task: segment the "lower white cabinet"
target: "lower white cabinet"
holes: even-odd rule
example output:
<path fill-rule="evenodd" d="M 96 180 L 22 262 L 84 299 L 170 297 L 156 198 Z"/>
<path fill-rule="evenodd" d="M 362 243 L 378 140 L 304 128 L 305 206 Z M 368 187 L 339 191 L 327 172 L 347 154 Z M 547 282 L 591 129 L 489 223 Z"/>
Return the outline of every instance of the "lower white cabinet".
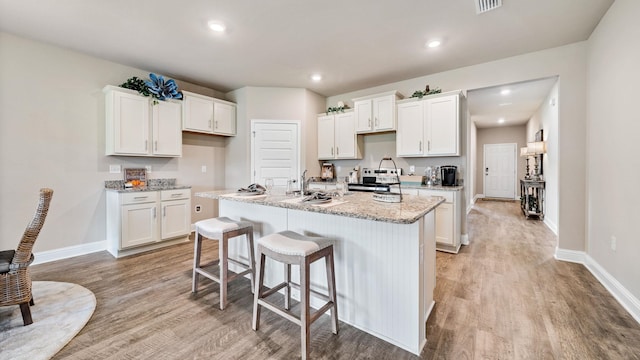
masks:
<path fill-rule="evenodd" d="M 173 243 L 160 243 L 166 240 L 187 238 L 191 229 L 191 215 L 190 208 L 191 198 L 190 189 L 180 189 L 178 190 L 146 191 L 142 192 L 123 193 L 112 191 L 107 191 L 107 234 L 108 250 L 115 258 L 168 245 Z"/>
<path fill-rule="evenodd" d="M 436 245 L 436 249 L 441 251 L 455 253 L 459 251 L 461 244 L 461 223 L 462 199 L 460 190 L 432 190 L 411 188 L 407 189 L 403 188 L 401 193 L 422 196 L 437 196 L 445 198 L 445 202 L 440 204 L 436 209 L 435 215 Z M 396 186 L 394 191 L 398 191 Z"/>

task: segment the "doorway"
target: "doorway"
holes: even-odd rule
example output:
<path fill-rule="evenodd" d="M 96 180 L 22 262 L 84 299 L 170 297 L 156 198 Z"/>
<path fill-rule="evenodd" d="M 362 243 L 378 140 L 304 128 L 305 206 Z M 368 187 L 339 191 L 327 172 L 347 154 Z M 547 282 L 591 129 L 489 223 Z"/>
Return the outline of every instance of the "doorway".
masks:
<path fill-rule="evenodd" d="M 269 178 L 274 179 L 274 188 L 285 188 L 289 179 L 297 179 L 300 173 L 300 121 L 273 120 L 252 120 L 251 125 L 251 156 L 252 182 L 257 183 L 264 184 L 264 179 Z"/>
<path fill-rule="evenodd" d="M 515 199 L 516 191 L 516 159 L 517 143 L 507 143 L 505 144 L 485 144 L 483 153 L 484 163 L 484 196 L 490 198 L 504 198 Z"/>

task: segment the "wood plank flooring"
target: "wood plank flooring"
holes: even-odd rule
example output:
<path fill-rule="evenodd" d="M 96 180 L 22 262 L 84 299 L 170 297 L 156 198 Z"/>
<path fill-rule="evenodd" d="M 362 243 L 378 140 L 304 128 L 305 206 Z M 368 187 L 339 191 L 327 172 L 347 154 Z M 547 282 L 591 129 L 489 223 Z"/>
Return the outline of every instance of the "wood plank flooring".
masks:
<path fill-rule="evenodd" d="M 311 358 L 331 359 L 640 359 L 640 326 L 613 298 L 583 266 L 553 260 L 556 238 L 541 222 L 523 219 L 517 203 L 480 201 L 469 215 L 469 234 L 472 244 L 463 247 L 458 255 L 437 252 L 436 306 L 427 324 L 427 345 L 420 358 L 341 322 L 339 335 L 332 335 L 327 315 L 312 325 Z M 300 339 L 298 327 L 268 311 L 263 311 L 260 332 L 251 330 L 252 300 L 247 279 L 230 283 L 227 309 L 219 311 L 217 285 L 203 278 L 198 294 L 191 294 L 192 242 L 168 248 L 117 260 L 104 252 L 33 266 L 33 280 L 65 281 L 81 284 L 94 292 L 97 298 L 97 309 L 89 323 L 54 359 L 288 359 L 300 357 Z M 203 261 L 212 260 L 216 253 L 214 241 L 204 241 Z"/>

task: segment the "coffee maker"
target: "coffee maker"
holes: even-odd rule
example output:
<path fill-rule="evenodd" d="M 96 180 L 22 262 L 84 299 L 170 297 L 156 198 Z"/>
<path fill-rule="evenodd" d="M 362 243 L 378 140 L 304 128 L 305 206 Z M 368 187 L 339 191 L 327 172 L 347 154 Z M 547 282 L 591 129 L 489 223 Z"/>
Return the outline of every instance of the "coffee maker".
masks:
<path fill-rule="evenodd" d="M 440 168 L 441 176 L 441 185 L 444 186 L 456 186 L 456 180 L 457 166 L 454 166 L 449 165 L 445 166 L 441 166 Z"/>

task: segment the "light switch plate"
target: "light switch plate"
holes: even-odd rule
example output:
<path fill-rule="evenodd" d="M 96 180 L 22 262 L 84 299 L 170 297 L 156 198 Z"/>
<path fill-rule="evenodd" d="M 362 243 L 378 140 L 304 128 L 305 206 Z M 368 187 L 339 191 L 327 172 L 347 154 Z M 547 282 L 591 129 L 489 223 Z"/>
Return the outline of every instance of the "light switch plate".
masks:
<path fill-rule="evenodd" d="M 413 165 L 412 164 L 409 168 L 409 172 L 411 173 L 415 173 L 415 166 Z"/>
<path fill-rule="evenodd" d="M 201 167 L 201 171 L 202 173 L 206 173 L 207 171 L 207 167 L 206 165 L 202 165 Z"/>
<path fill-rule="evenodd" d="M 152 171 L 152 166 L 150 165 L 149 165 L 145 166 L 145 168 L 147 173 L 151 173 Z"/>
<path fill-rule="evenodd" d="M 112 165 L 109 165 L 109 172 L 112 173 L 121 173 L 121 165 L 114 164 L 110 164 Z"/>

